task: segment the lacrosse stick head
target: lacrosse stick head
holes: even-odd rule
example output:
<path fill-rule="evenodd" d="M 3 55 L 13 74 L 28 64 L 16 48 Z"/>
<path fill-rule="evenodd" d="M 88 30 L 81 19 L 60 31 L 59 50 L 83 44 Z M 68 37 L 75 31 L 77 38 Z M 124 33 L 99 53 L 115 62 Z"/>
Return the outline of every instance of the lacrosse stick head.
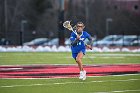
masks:
<path fill-rule="evenodd" d="M 71 27 L 70 21 L 65 21 L 63 24 L 63 26 L 69 30 L 73 30 L 72 25 Z"/>

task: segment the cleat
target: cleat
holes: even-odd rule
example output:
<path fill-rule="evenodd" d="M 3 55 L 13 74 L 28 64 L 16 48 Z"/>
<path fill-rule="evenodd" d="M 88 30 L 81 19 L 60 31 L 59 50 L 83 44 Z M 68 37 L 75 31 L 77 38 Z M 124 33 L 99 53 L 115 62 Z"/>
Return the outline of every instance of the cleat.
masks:
<path fill-rule="evenodd" d="M 82 80 L 86 80 L 86 71 L 84 69 L 83 73 L 83 77 Z"/>
<path fill-rule="evenodd" d="M 83 79 L 83 71 L 80 71 L 80 74 L 79 79 Z"/>

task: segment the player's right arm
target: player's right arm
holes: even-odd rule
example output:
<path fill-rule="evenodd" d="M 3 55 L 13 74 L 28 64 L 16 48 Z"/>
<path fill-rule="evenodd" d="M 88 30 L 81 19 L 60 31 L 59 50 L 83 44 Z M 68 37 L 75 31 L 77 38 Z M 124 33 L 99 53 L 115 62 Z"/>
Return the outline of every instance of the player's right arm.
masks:
<path fill-rule="evenodd" d="M 76 45 L 79 41 L 80 37 L 79 35 L 75 35 L 74 33 L 71 33 L 71 38 L 70 36 L 71 44 L 72 46 Z"/>

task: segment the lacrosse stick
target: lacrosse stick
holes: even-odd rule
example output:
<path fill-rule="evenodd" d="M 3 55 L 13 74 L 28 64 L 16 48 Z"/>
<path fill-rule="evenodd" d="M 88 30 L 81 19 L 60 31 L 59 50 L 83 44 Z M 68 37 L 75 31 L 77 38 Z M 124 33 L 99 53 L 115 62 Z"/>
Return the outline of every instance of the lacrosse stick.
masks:
<path fill-rule="evenodd" d="M 64 27 L 73 32 L 77 35 L 77 32 L 73 30 L 73 28 L 70 23 L 70 21 L 65 21 L 63 24 Z"/>

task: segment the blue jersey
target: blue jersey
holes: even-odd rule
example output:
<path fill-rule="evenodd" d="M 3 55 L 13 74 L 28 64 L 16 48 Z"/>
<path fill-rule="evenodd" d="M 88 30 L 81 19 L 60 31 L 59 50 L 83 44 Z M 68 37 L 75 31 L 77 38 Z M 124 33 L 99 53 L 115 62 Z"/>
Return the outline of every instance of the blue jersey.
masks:
<path fill-rule="evenodd" d="M 91 36 L 85 31 L 83 31 L 79 40 L 76 44 L 71 46 L 72 53 L 79 53 L 81 51 L 85 52 L 86 48 L 85 44 L 84 43 L 84 42 L 86 38 L 90 38 Z M 75 41 L 77 37 L 75 33 L 73 32 L 72 31 L 70 38 L 71 42 Z"/>

